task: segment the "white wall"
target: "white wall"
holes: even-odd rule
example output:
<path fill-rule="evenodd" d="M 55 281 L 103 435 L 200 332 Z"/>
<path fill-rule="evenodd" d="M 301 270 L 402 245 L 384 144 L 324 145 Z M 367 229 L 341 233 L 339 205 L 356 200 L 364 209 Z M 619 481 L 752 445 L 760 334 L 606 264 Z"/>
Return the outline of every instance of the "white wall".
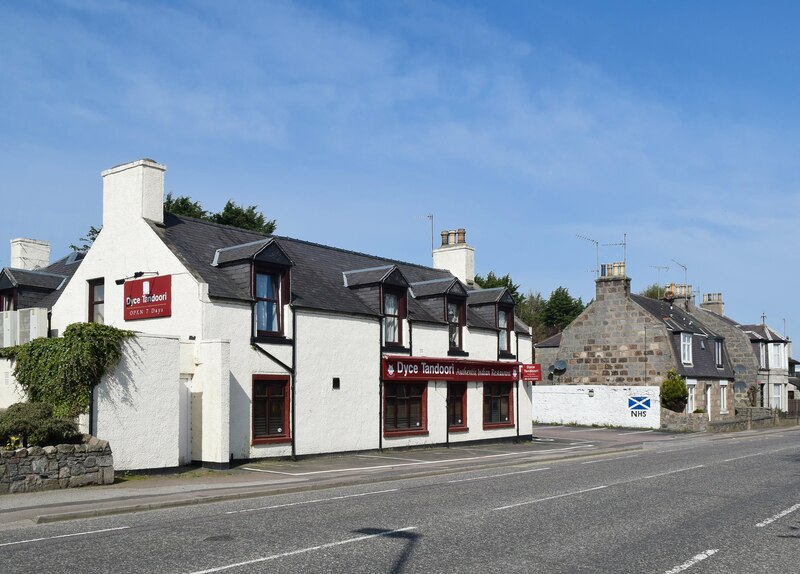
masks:
<path fill-rule="evenodd" d="M 13 376 L 13 365 L 12 361 L 5 359 L 0 359 L 0 409 L 8 408 L 11 405 L 25 400 L 25 396 L 22 390 L 18 385 Z"/>
<path fill-rule="evenodd" d="M 297 454 L 304 454 L 371 449 L 379 447 L 380 337 L 381 323 L 375 319 L 328 314 L 307 310 L 297 310 L 297 330 L 304 335 L 297 343 L 297 371 L 295 381 L 297 424 L 297 433 L 295 437 Z M 340 389 L 333 389 L 332 377 L 340 377 Z"/>
<path fill-rule="evenodd" d="M 556 385 L 554 386 L 535 386 L 532 390 L 532 420 L 541 423 L 546 423 L 612 426 L 639 428 L 660 428 L 660 388 L 655 386 L 622 387 L 610 386 Z M 646 397 L 650 399 L 650 407 L 643 416 L 632 416 L 629 401 L 629 397 Z M 593 396 L 588 396 L 591 389 Z"/>
<path fill-rule="evenodd" d="M 115 470 L 147 469 L 179 466 L 181 429 L 179 423 L 180 361 L 179 341 L 177 337 L 140 335 L 123 343 L 123 356 L 113 372 L 105 377 L 94 389 L 94 430 L 96 437 L 109 441 L 113 452 Z"/>
<path fill-rule="evenodd" d="M 447 353 L 449 349 L 449 333 L 447 325 L 437 325 L 421 323 L 413 323 L 413 355 L 427 357 L 447 357 Z M 466 340 L 466 329 L 464 329 L 464 336 Z"/>
<path fill-rule="evenodd" d="M 230 403 L 232 385 L 230 342 L 222 340 L 197 341 L 196 350 L 196 364 L 191 386 L 192 393 L 201 392 L 201 414 L 193 413 L 194 420 L 200 422 L 200 441 L 194 436 L 193 443 L 201 445 L 199 454 L 193 447 L 192 459 L 204 462 L 224 465 L 229 463 L 230 457 L 231 407 Z M 192 433 L 198 432 L 194 426 Z"/>

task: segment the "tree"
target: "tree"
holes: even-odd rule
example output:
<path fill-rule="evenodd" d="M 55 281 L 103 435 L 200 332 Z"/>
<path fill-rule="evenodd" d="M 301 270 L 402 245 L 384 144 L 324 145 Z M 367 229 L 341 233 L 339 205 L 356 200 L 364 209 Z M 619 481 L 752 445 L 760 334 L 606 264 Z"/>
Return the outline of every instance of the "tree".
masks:
<path fill-rule="evenodd" d="M 172 193 L 168 192 L 164 201 L 164 211 L 177 215 L 186 216 L 201 219 L 208 219 L 208 212 L 204 210 L 199 202 L 192 201 L 188 196 L 180 196 L 173 198 Z"/>
<path fill-rule="evenodd" d="M 513 283 L 512 279 L 509 274 L 507 274 L 501 277 L 496 276 L 494 272 L 491 270 L 485 278 L 480 275 L 476 275 L 474 280 L 480 287 L 488 289 L 489 288 L 506 287 L 509 291 L 516 304 L 518 304 L 522 301 L 523 297 L 519 292 L 519 285 Z"/>
<path fill-rule="evenodd" d="M 81 253 L 86 253 L 90 247 L 96 239 L 100 232 L 102 228 L 97 228 L 93 226 L 90 226 L 89 230 L 85 237 L 79 238 L 79 242 L 84 242 L 80 245 L 72 244 L 69 245 L 69 248 L 76 252 Z"/>
<path fill-rule="evenodd" d="M 661 300 L 667 287 L 662 287 L 655 283 L 649 285 L 643 290 L 638 295 L 657 300 Z"/>
<path fill-rule="evenodd" d="M 542 321 L 542 313 L 546 302 L 539 292 L 534 293 L 529 291 L 516 306 L 515 313 L 519 318 L 532 328 L 533 341 L 540 341 L 547 337 L 547 330 Z"/>
<path fill-rule="evenodd" d="M 661 386 L 661 406 L 675 412 L 683 412 L 686 406 L 688 399 L 688 390 L 684 378 L 679 375 L 675 369 L 671 369 L 667 371 L 667 375 Z"/>
<path fill-rule="evenodd" d="M 574 320 L 585 308 L 581 298 L 573 298 L 569 293 L 568 289 L 564 287 L 559 287 L 552 292 L 542 309 L 541 318 L 543 324 L 546 328 L 549 336 L 554 334 L 562 330 Z"/>
<path fill-rule="evenodd" d="M 26 449 L 29 445 L 42 446 L 80 442 L 81 436 L 74 421 L 66 418 L 54 417 L 52 406 L 42 403 L 17 403 L 9 406 L 7 410 L 0 415 L 0 448 L 7 444 L 15 446 L 18 441 Z"/>

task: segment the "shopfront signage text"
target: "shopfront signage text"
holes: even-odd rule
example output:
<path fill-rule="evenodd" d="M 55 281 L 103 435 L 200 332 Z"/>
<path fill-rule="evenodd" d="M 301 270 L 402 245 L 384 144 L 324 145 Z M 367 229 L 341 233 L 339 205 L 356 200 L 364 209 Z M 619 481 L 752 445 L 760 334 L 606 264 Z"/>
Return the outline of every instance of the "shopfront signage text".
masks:
<path fill-rule="evenodd" d="M 541 364 L 535 363 L 530 364 L 521 364 L 521 370 L 522 380 L 528 382 L 537 382 L 542 380 Z"/>
<path fill-rule="evenodd" d="M 414 381 L 426 380 L 510 382 L 516 382 L 519 377 L 519 365 L 515 363 L 492 362 L 486 361 L 471 361 L 402 356 L 383 357 L 382 370 L 383 379 L 396 381 L 405 380 Z"/>
<path fill-rule="evenodd" d="M 134 320 L 167 317 L 171 316 L 171 275 L 166 275 L 128 281 L 124 283 L 124 321 Z"/>

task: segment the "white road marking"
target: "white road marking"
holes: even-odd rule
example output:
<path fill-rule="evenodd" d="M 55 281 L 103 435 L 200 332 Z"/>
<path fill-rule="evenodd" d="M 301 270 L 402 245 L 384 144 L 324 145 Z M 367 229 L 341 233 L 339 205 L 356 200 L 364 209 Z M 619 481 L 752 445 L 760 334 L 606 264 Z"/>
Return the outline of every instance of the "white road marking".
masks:
<path fill-rule="evenodd" d="M 636 434 L 643 434 L 655 432 L 653 428 L 649 430 L 639 431 L 630 432 L 620 433 L 620 435 L 624 436 Z"/>
<path fill-rule="evenodd" d="M 402 463 L 387 465 L 380 465 L 364 467 L 355 467 L 340 469 L 331 469 L 325 470 L 294 473 L 248 467 L 241 467 L 245 470 L 256 472 L 294 476 L 304 476 L 322 474 L 361 471 L 371 471 L 402 467 L 406 466 L 429 465 L 443 464 L 455 462 L 474 461 L 503 457 L 516 456 L 528 456 L 543 453 L 566 451 L 582 448 L 593 448 L 594 444 L 583 444 L 578 446 L 541 450 L 530 452 L 522 452 L 506 453 L 472 457 L 467 457 L 437 460 L 416 462 Z"/>
<path fill-rule="evenodd" d="M 639 479 L 635 479 L 638 480 L 649 479 L 682 472 L 704 467 L 706 465 L 696 465 L 696 466 L 680 469 L 679 469 L 642 477 Z"/>
<path fill-rule="evenodd" d="M 398 460 L 414 462 L 424 462 L 420 459 L 407 458 L 399 457 L 394 457 L 378 455 L 356 455 L 357 457 L 362 458 L 373 458 L 391 460 Z"/>
<path fill-rule="evenodd" d="M 412 526 L 395 530 L 375 534 L 367 535 L 311 547 L 296 550 L 241 562 L 218 567 L 199 571 L 195 571 L 190 574 L 208 574 L 222 571 L 242 566 L 254 564 L 296 555 L 352 543 L 375 538 L 390 536 L 397 533 L 414 530 L 418 527 Z"/>
<path fill-rule="evenodd" d="M 539 499 L 527 501 L 510 505 L 494 508 L 493 510 L 497 511 L 509 509 L 521 506 L 565 497 L 575 495 L 607 488 L 607 486 L 603 485 L 578 491 L 556 495 Z"/>
<path fill-rule="evenodd" d="M 607 462 L 626 459 L 633 458 L 635 458 L 639 455 L 632 455 L 628 456 L 618 457 L 604 459 L 600 459 L 591 461 L 582 462 L 581 464 L 592 464 L 602 462 Z"/>
<path fill-rule="evenodd" d="M 743 459 L 755 456 L 760 456 L 767 453 L 759 452 L 758 453 L 750 454 L 732 458 L 726 459 L 725 459 L 721 462 L 729 462 Z"/>
<path fill-rule="evenodd" d="M 712 556 L 720 550 L 718 549 L 710 549 L 696 555 L 682 564 L 671 569 L 666 571 L 665 574 L 676 574 L 683 571 L 708 558 Z"/>
<path fill-rule="evenodd" d="M 25 540 L 12 542 L 0 543 L 0 547 L 35 542 L 80 536 L 101 533 L 105 532 L 122 530 L 130 528 L 129 526 L 123 526 L 121 527 L 117 527 L 83 532 L 59 535 Z"/>
<path fill-rule="evenodd" d="M 607 430 L 603 428 L 591 428 L 589 429 L 581 429 L 571 430 L 568 432 L 592 432 L 602 430 Z"/>
<path fill-rule="evenodd" d="M 755 525 L 757 527 L 763 527 L 799 509 L 800 509 L 800 504 L 797 504 Z"/>
<path fill-rule="evenodd" d="M 540 468 L 528 470 L 497 474 L 493 475 L 461 479 L 453 480 L 448 481 L 448 483 L 455 483 L 488 479 L 513 475 L 523 474 L 542 471 L 551 469 L 548 467 L 544 468 Z"/>
<path fill-rule="evenodd" d="M 390 489 L 386 490 L 338 496 L 321 499 L 317 499 L 269 506 L 227 512 L 224 514 L 233 514 L 251 512 L 303 505 L 338 500 L 388 493 L 397 491 L 399 489 Z"/>

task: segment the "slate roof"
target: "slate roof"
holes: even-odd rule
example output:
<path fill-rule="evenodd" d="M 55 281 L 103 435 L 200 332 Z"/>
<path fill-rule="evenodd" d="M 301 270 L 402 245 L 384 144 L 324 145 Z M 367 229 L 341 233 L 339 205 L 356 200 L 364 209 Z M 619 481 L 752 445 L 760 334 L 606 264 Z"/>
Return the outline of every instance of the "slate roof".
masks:
<path fill-rule="evenodd" d="M 537 343 L 534 346 L 537 348 L 556 348 L 560 346 L 562 334 L 558 333 Z"/>
<path fill-rule="evenodd" d="M 82 253 L 72 253 L 39 270 L 26 270 L 14 268 L 3 268 L 1 273 L 15 288 L 26 288 L 24 308 L 33 307 L 41 307 L 50 309 L 57 300 L 86 255 Z"/>
<path fill-rule="evenodd" d="M 755 324 L 751 325 L 739 325 L 740 330 L 741 329 L 750 337 L 751 341 L 756 340 L 774 342 L 786 342 L 788 341 L 768 326 L 763 324 Z"/>
<path fill-rule="evenodd" d="M 671 334 L 670 341 L 674 356 L 678 365 L 677 370 L 680 374 L 688 378 L 733 378 L 734 373 L 723 344 L 723 364 L 721 368 L 716 366 L 715 341 L 725 339 L 707 327 L 693 315 L 676 305 L 665 301 L 651 299 L 640 295 L 630 294 L 631 299 L 656 318 L 662 321 Z M 692 365 L 684 365 L 681 361 L 681 333 L 692 333 Z"/>
<path fill-rule="evenodd" d="M 234 266 L 214 266 L 215 256 L 219 265 L 221 257 L 228 263 L 244 256 L 249 257 L 272 239 L 286 254 L 294 264 L 291 270 L 291 304 L 297 307 L 371 316 L 378 316 L 377 311 L 368 306 L 350 287 L 378 282 L 395 266 L 410 284 L 415 295 L 419 284 L 432 281 L 453 282 L 454 276 L 448 271 L 370 255 L 277 235 L 270 236 L 256 232 L 166 213 L 163 224 L 150 223 L 153 230 L 194 275 L 208 285 L 210 297 L 251 301 L 249 277 L 236 270 Z M 442 324 L 443 318 L 438 317 L 418 301 L 409 296 L 408 312 L 411 320 Z M 468 303 L 488 303 L 501 297 L 504 289 L 468 291 Z M 468 325 L 496 329 L 493 313 L 489 324 L 485 313 L 476 313 L 468 309 Z M 526 328 L 516 330 L 528 333 Z"/>

